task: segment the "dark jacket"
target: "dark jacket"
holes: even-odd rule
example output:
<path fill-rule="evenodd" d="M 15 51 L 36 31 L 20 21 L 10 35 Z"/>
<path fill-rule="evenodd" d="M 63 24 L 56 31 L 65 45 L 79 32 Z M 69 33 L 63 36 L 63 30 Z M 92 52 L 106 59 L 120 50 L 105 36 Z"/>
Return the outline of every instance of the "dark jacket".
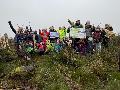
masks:
<path fill-rule="evenodd" d="M 10 27 L 15 34 L 17 33 L 12 24 L 11 25 L 11 21 L 8 22 Z"/>

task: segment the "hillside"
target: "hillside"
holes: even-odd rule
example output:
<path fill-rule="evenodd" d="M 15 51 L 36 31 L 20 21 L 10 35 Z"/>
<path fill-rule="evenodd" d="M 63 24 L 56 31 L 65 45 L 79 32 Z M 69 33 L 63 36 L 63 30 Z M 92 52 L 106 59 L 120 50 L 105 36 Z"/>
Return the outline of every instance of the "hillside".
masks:
<path fill-rule="evenodd" d="M 31 60 L 25 60 L 21 57 L 18 57 L 14 49 L 15 48 L 7 49 L 1 49 L 0 52 L 0 88 L 3 89 L 7 90 L 11 89 L 20 90 L 119 90 L 120 88 L 120 40 L 120 36 L 113 38 L 109 44 L 109 48 L 104 48 L 101 53 L 97 54 L 98 53 L 94 53 L 93 55 L 82 56 L 78 54 L 75 54 L 73 50 L 69 47 L 67 47 L 62 51 L 59 53 L 53 53 L 48 55 L 44 55 L 40 56 L 36 54 L 33 55 Z"/>

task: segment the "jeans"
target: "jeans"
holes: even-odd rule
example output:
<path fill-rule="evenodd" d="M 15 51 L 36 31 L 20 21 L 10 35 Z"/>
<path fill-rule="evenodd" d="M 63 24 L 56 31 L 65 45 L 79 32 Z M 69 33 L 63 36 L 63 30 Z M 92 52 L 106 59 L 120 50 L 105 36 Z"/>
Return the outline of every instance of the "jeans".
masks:
<path fill-rule="evenodd" d="M 97 42 L 99 43 L 95 43 L 95 48 L 97 52 L 101 52 L 101 42 Z"/>
<path fill-rule="evenodd" d="M 93 42 L 92 41 L 88 41 L 87 44 L 87 51 L 86 49 L 87 53 L 92 53 L 93 51 Z"/>

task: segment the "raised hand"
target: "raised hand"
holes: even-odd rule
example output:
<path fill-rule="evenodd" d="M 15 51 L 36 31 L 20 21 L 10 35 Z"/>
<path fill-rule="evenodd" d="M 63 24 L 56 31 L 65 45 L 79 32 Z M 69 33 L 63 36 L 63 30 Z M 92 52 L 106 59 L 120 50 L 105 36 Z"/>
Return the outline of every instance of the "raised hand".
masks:
<path fill-rule="evenodd" d="M 11 21 L 8 21 L 8 23 L 11 23 Z"/>

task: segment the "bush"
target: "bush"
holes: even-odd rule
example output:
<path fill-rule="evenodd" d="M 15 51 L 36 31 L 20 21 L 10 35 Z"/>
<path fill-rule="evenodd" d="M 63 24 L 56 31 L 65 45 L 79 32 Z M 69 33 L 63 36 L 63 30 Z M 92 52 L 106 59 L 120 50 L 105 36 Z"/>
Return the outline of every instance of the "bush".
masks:
<path fill-rule="evenodd" d="M 11 61 L 17 59 L 17 55 L 14 50 L 15 49 L 1 49 L 0 52 L 0 62 L 6 62 Z"/>
<path fill-rule="evenodd" d="M 38 87 L 38 89 L 45 90 L 74 90 L 74 86 L 75 87 L 79 90 L 78 86 L 80 86 L 80 89 L 84 90 L 119 90 L 120 86 L 120 71 L 119 73 L 120 65 L 120 42 L 119 37 L 116 37 L 111 40 L 108 48 L 104 48 L 101 53 L 95 53 L 97 54 L 83 56 L 75 53 L 74 50 L 69 47 L 67 47 L 62 51 L 59 53 L 53 53 L 49 55 L 45 55 L 41 56 L 34 54 L 31 60 L 32 61 L 23 61 L 18 57 L 17 56 L 13 50 L 5 50 L 0 51 L 0 54 L 2 59 L 0 59 L 3 62 L 0 62 L 0 71 L 5 74 L 0 75 L 5 77 L 0 78 L 0 81 L 4 83 L 10 88 L 17 87 L 22 87 L 27 86 Z M 35 66 L 35 68 L 31 74 L 31 72 L 27 72 L 20 66 L 29 66 L 32 62 Z M 7 58 L 7 60 L 10 60 L 9 57 L 14 61 L 9 62 L 5 62 Z M 11 55 L 16 56 L 15 57 L 11 57 Z M 66 80 L 67 77 L 70 80 Z M 7 57 L 6 58 L 2 58 L 5 57 Z"/>

